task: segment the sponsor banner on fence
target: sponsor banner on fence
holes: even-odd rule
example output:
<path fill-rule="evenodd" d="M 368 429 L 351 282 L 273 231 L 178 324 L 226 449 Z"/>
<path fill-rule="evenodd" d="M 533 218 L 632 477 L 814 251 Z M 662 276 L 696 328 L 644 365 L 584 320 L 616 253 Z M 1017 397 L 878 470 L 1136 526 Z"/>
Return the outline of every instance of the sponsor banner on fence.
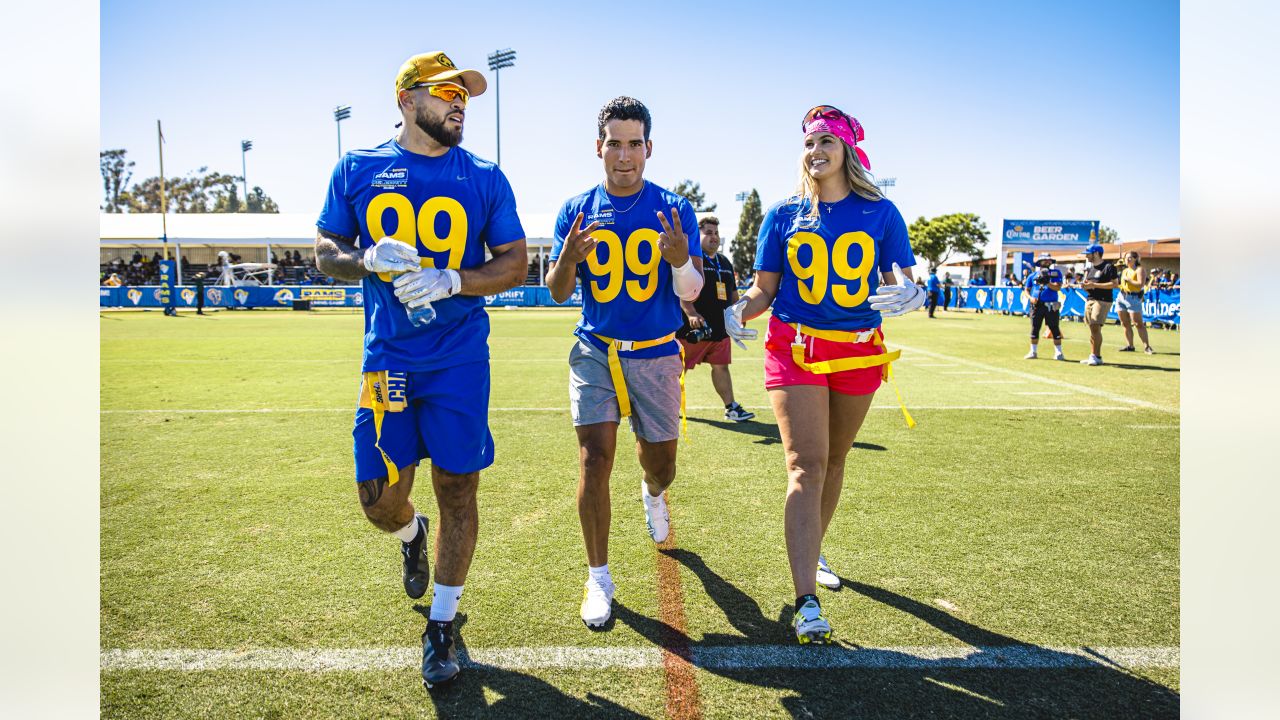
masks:
<path fill-rule="evenodd" d="M 243 308 L 290 307 L 295 300 L 309 300 L 313 306 L 340 307 L 363 307 L 363 292 L 360 286 L 244 286 L 240 287 L 205 287 L 205 306 L 210 307 L 239 307 Z M 547 287 L 518 287 L 486 298 L 486 305 L 525 307 L 552 306 L 581 306 L 581 287 L 577 288 L 566 303 L 554 303 Z M 163 307 L 163 288 L 153 286 L 133 287 L 112 287 L 100 286 L 100 307 L 130 307 L 153 308 Z M 176 306 L 193 308 L 196 304 L 196 289 L 190 285 L 176 289 Z"/>
<path fill-rule="evenodd" d="M 1005 252 L 1017 249 L 1047 250 L 1054 249 L 1075 249 L 1082 248 L 1089 244 L 1092 232 L 1095 237 L 1099 225 L 1098 221 L 1056 220 L 1004 220 L 1001 241 Z"/>
<path fill-rule="evenodd" d="M 972 309 L 982 308 L 987 310 L 1006 311 L 1021 314 L 1027 313 L 1027 299 L 1021 288 L 1005 287 L 970 287 L 962 289 L 958 307 Z M 1144 320 L 1175 324 L 1180 324 L 1180 290 L 1151 289 L 1145 293 L 1142 310 Z M 1080 289 L 1065 289 L 1060 292 L 1062 299 L 1061 315 L 1065 317 L 1084 317 L 1086 292 Z M 1114 302 L 1108 315 L 1110 319 L 1118 319 Z M 1119 291 L 1113 291 L 1116 296 Z"/>

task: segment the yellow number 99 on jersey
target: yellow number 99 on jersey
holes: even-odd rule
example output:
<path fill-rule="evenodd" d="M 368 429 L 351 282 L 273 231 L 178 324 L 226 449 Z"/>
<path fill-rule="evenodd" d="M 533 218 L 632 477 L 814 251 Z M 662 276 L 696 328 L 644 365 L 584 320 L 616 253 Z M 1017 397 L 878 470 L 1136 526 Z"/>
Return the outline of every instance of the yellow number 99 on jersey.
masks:
<path fill-rule="evenodd" d="M 603 229 L 594 231 L 591 236 L 597 240 L 596 248 L 587 258 L 587 264 L 591 274 L 603 280 L 592 279 L 589 283 L 594 301 L 607 304 L 619 296 L 624 287 L 632 300 L 639 303 L 646 301 L 654 295 L 658 284 L 657 275 L 661 257 L 658 247 L 659 233 L 655 230 L 641 227 L 630 234 L 625 245 L 616 233 Z M 648 245 L 648 259 L 641 259 L 641 248 Z M 626 280 L 624 267 L 639 278 Z M 599 259 L 603 250 L 605 259 Z"/>
<path fill-rule="evenodd" d="M 391 237 L 407 244 L 435 253 L 448 253 L 444 266 L 438 266 L 433 257 L 423 257 L 420 263 L 422 267 L 460 268 L 466 245 L 468 222 L 465 210 L 457 200 L 444 196 L 438 196 L 428 199 L 416 212 L 411 201 L 400 193 L 384 192 L 374 197 L 366 209 L 366 226 L 371 238 Z M 384 231 L 383 216 L 389 209 L 396 216 L 396 230 L 391 235 Z M 443 238 L 436 231 L 438 217 L 443 212 L 447 217 L 448 230 Z M 389 282 L 393 276 L 389 273 L 379 273 L 379 277 Z"/>
<path fill-rule="evenodd" d="M 866 282 L 874 266 L 875 246 L 873 238 L 863 231 L 848 232 L 839 236 L 829 252 L 825 240 L 818 234 L 802 230 L 789 237 L 787 248 L 788 263 L 798 282 L 799 295 L 805 303 L 820 306 L 830 288 L 832 298 L 838 306 L 852 308 L 861 305 L 867 298 L 871 286 Z M 850 264 L 850 252 L 855 245 L 861 250 L 857 265 Z M 801 259 L 801 249 L 809 248 L 807 262 Z M 831 283 L 833 273 L 840 282 Z M 853 283 L 857 283 L 856 289 L 849 291 Z"/>

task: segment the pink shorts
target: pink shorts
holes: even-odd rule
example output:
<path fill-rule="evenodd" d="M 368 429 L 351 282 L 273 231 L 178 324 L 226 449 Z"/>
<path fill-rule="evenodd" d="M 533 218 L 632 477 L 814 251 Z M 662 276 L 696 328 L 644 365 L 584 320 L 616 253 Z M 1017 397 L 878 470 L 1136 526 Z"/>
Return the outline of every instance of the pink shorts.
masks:
<path fill-rule="evenodd" d="M 719 341 L 689 343 L 682 339 L 679 340 L 684 352 L 685 366 L 686 370 L 691 370 L 698 364 L 703 362 L 715 365 L 727 365 L 731 363 L 731 354 L 730 339 L 726 338 Z"/>
<path fill-rule="evenodd" d="M 849 395 L 865 395 L 873 393 L 879 388 L 886 365 L 844 371 L 828 374 L 813 373 L 797 366 L 793 359 L 791 345 L 796 333 L 794 327 L 771 316 L 766 337 L 764 367 L 766 389 L 795 385 L 823 385 L 833 391 Z M 876 330 L 881 343 L 870 342 L 858 343 L 839 342 L 812 337 L 806 337 L 805 361 L 810 362 L 879 355 L 885 352 L 882 330 Z"/>

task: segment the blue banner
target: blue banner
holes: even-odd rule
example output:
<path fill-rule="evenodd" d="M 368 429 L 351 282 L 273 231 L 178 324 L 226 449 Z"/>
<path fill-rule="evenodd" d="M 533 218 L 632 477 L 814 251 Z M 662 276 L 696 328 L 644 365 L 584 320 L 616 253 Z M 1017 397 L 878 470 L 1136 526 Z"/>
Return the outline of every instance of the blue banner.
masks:
<path fill-rule="evenodd" d="M 1081 249 L 1090 243 L 1091 238 L 1096 238 L 1099 225 L 1098 221 L 1052 220 L 1007 220 L 1003 221 L 1002 246 L 1005 252 L 1020 249 L 1034 250 L 1069 249 Z"/>
<path fill-rule="evenodd" d="M 175 305 L 175 298 L 174 293 L 175 289 L 176 267 L 176 262 L 172 260 L 161 260 L 158 265 L 160 288 L 160 303 L 167 308 L 171 308 L 167 312 L 172 315 L 172 309 Z"/>
<path fill-rule="evenodd" d="M 244 308 L 291 307 L 295 300 L 308 300 L 313 307 L 363 307 L 363 294 L 361 286 L 244 286 L 240 287 L 206 287 L 204 291 L 206 307 Z M 166 305 L 166 288 L 154 286 L 124 287 L 112 287 L 100 286 L 100 307 L 121 307 L 160 308 Z M 566 303 L 554 303 L 548 288 L 527 286 L 516 288 L 485 298 L 486 305 L 525 307 L 554 306 L 581 306 L 581 286 L 577 287 Z M 174 289 L 171 298 L 177 308 L 194 308 L 196 304 L 196 290 L 192 285 Z"/>
<path fill-rule="evenodd" d="M 1027 299 L 1021 288 L 1007 287 L 970 287 L 961 289 L 962 298 L 960 306 L 969 309 L 980 309 L 1012 312 L 1016 314 L 1027 314 Z M 1144 295 L 1142 311 L 1144 320 L 1180 325 L 1180 290 L 1150 289 Z M 1087 293 L 1080 289 L 1065 289 L 1061 291 L 1062 297 L 1061 316 L 1066 317 L 1083 317 Z M 1114 302 L 1108 316 L 1112 320 L 1118 319 Z"/>

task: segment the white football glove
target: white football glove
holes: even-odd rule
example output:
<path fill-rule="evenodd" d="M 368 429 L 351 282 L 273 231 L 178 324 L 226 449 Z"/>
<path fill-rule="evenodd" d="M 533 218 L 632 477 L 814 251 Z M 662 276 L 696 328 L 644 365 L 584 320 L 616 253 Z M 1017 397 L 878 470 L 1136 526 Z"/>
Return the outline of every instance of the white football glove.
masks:
<path fill-rule="evenodd" d="M 876 294 L 868 298 L 872 309 L 879 311 L 883 316 L 890 317 L 904 314 L 919 308 L 925 303 L 927 293 L 913 282 L 905 280 L 900 266 L 895 262 L 892 267 L 897 283 L 889 285 L 879 285 Z"/>
<path fill-rule="evenodd" d="M 441 299 L 450 297 L 458 293 L 461 287 L 461 276 L 456 270 L 450 269 L 423 268 L 397 276 L 393 282 L 394 293 L 399 300 L 410 308 L 419 308 Z"/>
<path fill-rule="evenodd" d="M 743 340 L 754 340 L 758 334 L 758 330 L 746 328 L 742 317 L 749 299 L 743 298 L 724 311 L 726 333 L 743 350 L 748 349 Z"/>
<path fill-rule="evenodd" d="M 415 246 L 387 237 L 382 237 L 374 246 L 367 249 L 363 255 L 363 265 L 370 273 L 399 272 L 411 271 L 419 268 L 419 257 Z"/>

